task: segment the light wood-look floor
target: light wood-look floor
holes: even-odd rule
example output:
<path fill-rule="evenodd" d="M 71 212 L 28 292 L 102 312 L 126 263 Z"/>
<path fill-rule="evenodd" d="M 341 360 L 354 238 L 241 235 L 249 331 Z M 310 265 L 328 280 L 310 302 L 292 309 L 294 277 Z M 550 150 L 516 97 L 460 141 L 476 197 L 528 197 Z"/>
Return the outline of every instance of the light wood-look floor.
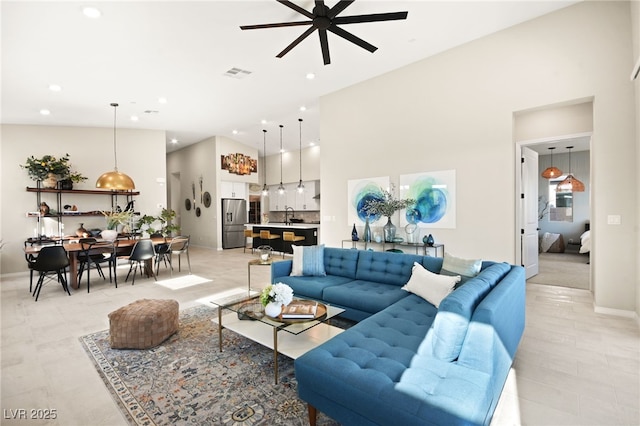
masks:
<path fill-rule="evenodd" d="M 91 293 L 87 294 L 85 283 L 68 297 L 54 281 L 43 288 L 38 302 L 34 302 L 28 290 L 28 275 L 2 276 L 1 281 L 2 332 L 1 351 L 1 391 L 2 425 L 127 425 L 78 340 L 80 336 L 108 328 L 108 313 L 139 298 L 170 298 L 178 300 L 182 309 L 193 306 L 197 300 L 222 291 L 247 285 L 247 262 L 255 257 L 238 249 L 220 251 L 190 247 L 193 274 L 211 279 L 211 282 L 174 291 L 154 283 L 153 279 L 137 279 L 134 286 L 123 282 L 127 269 L 119 269 L 120 283 L 117 288 L 92 276 Z M 527 284 L 527 328 L 510 377 L 494 417 L 493 425 L 640 425 L 639 405 L 640 335 L 637 324 L 630 319 L 594 314 L 591 295 L 588 291 L 538 284 Z M 56 409 L 59 417 L 54 421 L 19 421 L 5 419 L 15 409 Z M 269 267 L 252 267 L 251 275 L 253 287 L 260 287 L 269 281 Z M 169 279 L 169 272 L 162 266 L 159 279 Z"/>

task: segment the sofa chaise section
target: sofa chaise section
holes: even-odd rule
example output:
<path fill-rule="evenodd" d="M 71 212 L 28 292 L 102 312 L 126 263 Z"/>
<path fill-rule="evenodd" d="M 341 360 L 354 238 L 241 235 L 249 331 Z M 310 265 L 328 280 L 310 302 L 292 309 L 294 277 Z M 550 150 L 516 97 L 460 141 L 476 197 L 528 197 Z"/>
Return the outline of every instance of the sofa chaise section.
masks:
<path fill-rule="evenodd" d="M 309 404 L 311 420 L 318 409 L 345 425 L 448 425 L 489 424 L 524 329 L 524 271 L 522 267 L 503 264 L 486 263 L 483 271 L 443 299 L 438 309 L 418 296 L 410 294 L 300 357 L 295 362 L 299 396 Z"/>

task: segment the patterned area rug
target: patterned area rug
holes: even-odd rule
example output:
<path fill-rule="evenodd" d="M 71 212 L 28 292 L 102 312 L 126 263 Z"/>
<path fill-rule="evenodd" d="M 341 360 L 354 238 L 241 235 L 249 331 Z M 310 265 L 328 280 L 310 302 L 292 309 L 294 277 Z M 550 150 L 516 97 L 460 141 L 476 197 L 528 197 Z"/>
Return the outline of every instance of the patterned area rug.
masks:
<path fill-rule="evenodd" d="M 223 353 L 218 350 L 217 324 L 210 320 L 217 317 L 216 310 L 203 305 L 180 311 L 180 330 L 157 348 L 146 350 L 116 350 L 109 347 L 109 330 L 82 336 L 80 340 L 119 407 L 132 425 L 164 425 L 177 424 L 210 425 L 308 425 L 308 417 L 305 403 L 297 397 L 297 384 L 294 373 L 293 360 L 281 355 L 278 359 L 279 371 L 279 384 L 274 384 L 273 355 L 271 350 L 227 330 L 223 330 Z M 338 425 L 335 421 L 319 413 L 318 425 Z M 332 325 L 348 327 L 351 323 L 334 320 Z"/>

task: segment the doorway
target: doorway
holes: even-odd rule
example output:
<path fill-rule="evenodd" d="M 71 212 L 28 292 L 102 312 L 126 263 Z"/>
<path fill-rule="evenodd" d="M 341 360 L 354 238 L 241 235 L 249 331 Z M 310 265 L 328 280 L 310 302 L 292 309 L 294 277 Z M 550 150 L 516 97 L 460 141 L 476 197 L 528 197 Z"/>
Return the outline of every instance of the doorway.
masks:
<path fill-rule="evenodd" d="M 524 196 L 519 198 L 516 209 L 521 229 L 517 246 L 521 264 L 527 268 L 527 282 L 591 290 L 589 254 L 583 251 L 581 241 L 586 232 L 590 230 L 590 155 L 591 133 L 585 133 L 518 142 L 516 149 L 526 161 L 534 161 L 535 165 L 526 170 L 521 162 L 518 188 Z M 571 172 L 585 184 L 585 191 L 568 192 L 558 189 L 558 184 Z M 527 238 L 527 217 L 536 214 L 537 226 L 533 225 L 539 241 L 538 250 L 532 250 Z M 548 179 L 541 176 L 543 170 L 552 166 L 559 168 L 563 173 L 557 177 Z M 531 273 L 531 268 L 526 265 L 535 264 L 535 273 Z M 537 156 L 526 155 L 533 150 Z M 527 256 L 534 256 L 533 261 Z"/>

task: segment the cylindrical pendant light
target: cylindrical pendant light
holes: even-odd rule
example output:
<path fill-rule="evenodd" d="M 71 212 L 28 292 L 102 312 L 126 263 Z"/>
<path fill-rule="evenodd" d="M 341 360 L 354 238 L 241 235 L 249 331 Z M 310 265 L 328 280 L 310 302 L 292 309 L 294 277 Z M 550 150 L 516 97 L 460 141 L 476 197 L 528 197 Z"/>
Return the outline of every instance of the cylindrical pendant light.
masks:
<path fill-rule="evenodd" d="M 264 170 L 263 174 L 264 182 L 262 191 L 262 195 L 264 196 L 268 196 L 269 192 L 268 187 L 266 183 L 266 136 L 267 130 L 263 128 L 263 166 L 262 166 Z"/>
<path fill-rule="evenodd" d="M 553 166 L 553 151 L 556 147 L 549 147 L 548 149 L 550 150 L 551 154 L 551 166 L 547 168 L 542 172 L 541 176 L 548 179 L 556 178 L 562 175 L 562 171 L 556 167 Z"/>
<path fill-rule="evenodd" d="M 113 171 L 102 174 L 96 182 L 96 188 L 115 190 L 131 190 L 135 189 L 135 185 L 132 179 L 127 175 L 118 171 L 117 165 L 116 136 L 116 112 L 119 105 L 116 103 L 111 103 L 110 106 L 114 107 L 114 135 L 113 140 L 114 158 L 115 162 Z"/>
<path fill-rule="evenodd" d="M 282 140 L 283 125 L 279 125 L 280 129 L 280 174 L 281 180 L 280 178 L 280 183 L 277 189 L 279 194 L 281 194 L 281 195 L 285 193 L 285 188 L 282 181 L 282 166 L 283 146 L 283 138 Z"/>
<path fill-rule="evenodd" d="M 556 186 L 556 192 L 584 192 L 585 188 L 584 184 L 579 180 L 573 176 L 572 172 L 570 171 L 565 179 Z M 569 151 L 569 166 L 571 171 L 571 150 L 573 146 L 566 147 Z"/>
<path fill-rule="evenodd" d="M 299 142 L 300 140 L 299 149 L 299 157 L 300 161 L 299 168 L 299 183 L 297 187 L 297 188 L 298 193 L 303 193 L 305 188 L 305 187 L 302 181 L 301 171 L 302 169 L 302 123 L 303 119 L 299 118 L 298 121 L 299 121 L 300 133 Z"/>

